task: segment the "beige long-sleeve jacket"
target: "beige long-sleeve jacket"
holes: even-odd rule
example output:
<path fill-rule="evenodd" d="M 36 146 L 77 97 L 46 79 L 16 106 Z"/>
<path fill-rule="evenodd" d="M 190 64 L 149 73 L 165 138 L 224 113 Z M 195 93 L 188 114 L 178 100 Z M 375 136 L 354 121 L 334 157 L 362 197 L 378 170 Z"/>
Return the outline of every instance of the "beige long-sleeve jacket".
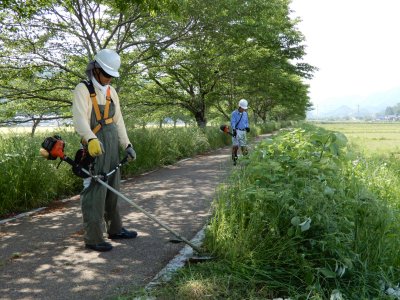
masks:
<path fill-rule="evenodd" d="M 73 123 L 76 131 L 84 140 L 88 141 L 97 137 L 92 131 L 90 127 L 90 121 L 92 110 L 92 103 L 88 89 L 84 83 L 79 83 L 76 87 L 73 93 L 73 104 L 72 108 L 73 114 Z M 125 149 L 130 143 L 126 130 L 125 124 L 122 116 L 118 94 L 112 86 L 111 88 L 111 99 L 113 100 L 115 107 L 115 113 L 113 120 L 117 127 L 120 145 Z M 95 86 L 96 97 L 99 105 L 105 105 L 106 101 L 105 95 Z"/>

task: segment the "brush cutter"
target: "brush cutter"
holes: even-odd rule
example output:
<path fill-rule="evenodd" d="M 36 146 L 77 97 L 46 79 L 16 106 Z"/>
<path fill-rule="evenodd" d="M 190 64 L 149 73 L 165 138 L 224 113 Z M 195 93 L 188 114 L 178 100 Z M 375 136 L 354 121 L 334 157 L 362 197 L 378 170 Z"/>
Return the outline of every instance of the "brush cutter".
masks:
<path fill-rule="evenodd" d="M 106 174 L 93 175 L 90 171 L 77 164 L 76 162 L 64 154 L 65 143 L 58 134 L 54 136 L 46 138 L 42 144 L 42 148 L 40 150 L 40 154 L 44 157 L 51 160 L 55 160 L 60 157 L 61 162 L 64 161 L 71 165 L 74 168 L 80 169 L 82 173 L 86 174 L 86 175 L 105 187 L 133 206 L 144 214 L 149 218 L 171 233 L 181 241 L 185 243 L 191 247 L 200 254 L 201 250 L 191 242 L 179 234 L 174 230 L 162 222 L 157 219 L 141 207 L 128 198 L 112 187 L 106 183 L 108 176 L 117 171 L 117 169 L 123 165 L 128 160 L 126 156 L 118 165 L 118 166 L 108 173 Z"/>
<path fill-rule="evenodd" d="M 227 125 L 221 125 L 220 128 L 221 131 L 226 134 L 233 136 L 233 135 L 230 130 L 230 127 Z"/>

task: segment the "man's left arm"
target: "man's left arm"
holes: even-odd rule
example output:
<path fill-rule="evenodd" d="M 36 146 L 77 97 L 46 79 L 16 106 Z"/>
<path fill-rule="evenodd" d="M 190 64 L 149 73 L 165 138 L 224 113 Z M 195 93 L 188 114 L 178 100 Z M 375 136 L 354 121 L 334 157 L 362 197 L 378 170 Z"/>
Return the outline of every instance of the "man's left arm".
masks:
<path fill-rule="evenodd" d="M 117 127 L 118 134 L 119 140 L 120 145 L 125 149 L 130 145 L 132 145 L 129 139 L 124 121 L 121 110 L 120 105 L 119 98 L 117 94 L 114 89 L 114 93 L 112 93 L 112 97 L 115 107 L 115 113 L 113 119 L 114 122 Z"/>

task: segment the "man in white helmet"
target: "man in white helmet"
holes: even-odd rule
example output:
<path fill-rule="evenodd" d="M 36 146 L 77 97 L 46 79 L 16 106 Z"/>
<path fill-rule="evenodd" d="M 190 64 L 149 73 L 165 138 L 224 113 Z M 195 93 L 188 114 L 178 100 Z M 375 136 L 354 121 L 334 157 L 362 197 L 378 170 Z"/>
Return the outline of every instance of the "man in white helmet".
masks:
<path fill-rule="evenodd" d="M 115 90 L 110 84 L 114 77 L 119 77 L 118 70 L 121 64 L 120 57 L 115 51 L 108 49 L 103 49 L 96 54 L 94 60 L 89 63 L 86 69 L 88 80 L 78 84 L 74 90 L 73 107 L 73 120 L 75 129 L 82 139 L 82 146 L 94 160 L 92 169 L 94 174 L 109 173 L 119 162 L 119 146 L 123 148 L 130 159 L 136 159 L 136 154 L 128 137 L 121 111 L 119 97 Z M 84 188 L 81 194 L 81 205 L 84 229 L 84 240 L 86 248 L 98 251 L 108 251 L 112 249 L 112 245 L 104 239 L 104 231 L 108 232 L 108 239 L 136 238 L 137 232 L 127 230 L 123 228 L 117 205 L 118 196 L 90 178 L 84 179 Z M 108 184 L 118 191 L 120 187 L 120 174 L 118 169 L 115 173 L 108 177 Z"/>
<path fill-rule="evenodd" d="M 245 99 L 241 99 L 238 104 L 238 109 L 234 110 L 231 115 L 232 140 L 232 156 L 233 164 L 236 165 L 238 157 L 238 150 L 240 146 L 243 155 L 247 155 L 248 151 L 247 146 L 247 142 L 246 133 L 250 131 L 249 125 L 249 121 L 247 112 L 248 106 L 248 101 Z"/>

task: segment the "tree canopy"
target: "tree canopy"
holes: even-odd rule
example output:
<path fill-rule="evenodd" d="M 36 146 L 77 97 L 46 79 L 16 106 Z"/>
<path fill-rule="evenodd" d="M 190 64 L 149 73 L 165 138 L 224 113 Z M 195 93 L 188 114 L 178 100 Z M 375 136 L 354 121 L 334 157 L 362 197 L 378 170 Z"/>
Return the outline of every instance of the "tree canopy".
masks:
<path fill-rule="evenodd" d="M 121 55 L 122 63 L 120 71 L 121 77 L 113 81 L 122 101 L 127 117 L 142 122 L 152 114 L 171 116 L 178 107 L 181 114 L 193 118 L 199 126 L 205 126 L 210 117 L 227 118 L 241 97 L 248 99 L 253 113 L 260 120 L 302 117 L 309 106 L 308 87 L 302 82 L 302 78 L 310 78 L 314 70 L 312 66 L 301 62 L 304 55 L 304 37 L 295 27 L 297 21 L 289 18 L 289 0 L 254 0 L 250 1 L 234 0 L 192 0 L 132 0 L 128 1 L 114 0 L 47 0 L 29 1 L 9 0 L 3 2 L 3 9 L 0 13 L 0 100 L 1 122 L 8 122 L 18 115 L 33 120 L 71 117 L 71 90 L 86 76 L 84 70 L 97 51 L 104 48 L 113 48 Z"/>

